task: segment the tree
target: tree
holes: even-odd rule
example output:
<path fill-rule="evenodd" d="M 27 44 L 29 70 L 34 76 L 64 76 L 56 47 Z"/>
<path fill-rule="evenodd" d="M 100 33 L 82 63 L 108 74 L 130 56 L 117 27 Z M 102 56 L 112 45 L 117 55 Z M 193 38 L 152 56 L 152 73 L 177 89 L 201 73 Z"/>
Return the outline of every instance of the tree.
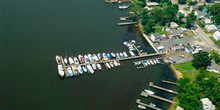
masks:
<path fill-rule="evenodd" d="M 138 0 L 142 2 L 141 6 L 144 7 L 146 7 L 146 0 Z"/>
<path fill-rule="evenodd" d="M 198 53 L 193 55 L 192 66 L 193 66 L 197 69 L 202 68 L 200 67 L 205 67 L 206 68 L 208 64 L 212 63 L 211 62 L 211 58 L 207 55 L 209 55 L 208 52 L 204 51 L 199 51 Z"/>
<path fill-rule="evenodd" d="M 151 10 L 151 14 L 152 16 L 155 21 L 155 23 L 157 23 L 161 25 L 165 25 L 165 18 L 164 11 L 163 10 L 156 7 Z"/>
<path fill-rule="evenodd" d="M 133 4 L 132 2 L 130 5 L 130 11 L 129 16 L 133 21 L 137 21 L 143 13 L 143 8 L 140 6 L 144 3 L 140 1 L 137 2 Z"/>
<path fill-rule="evenodd" d="M 193 23 L 195 23 L 196 19 L 196 17 L 194 13 L 195 12 L 191 12 L 186 18 L 187 19 L 186 24 L 186 28 L 190 28 Z"/>
<path fill-rule="evenodd" d="M 197 2 L 196 1 L 192 1 L 187 5 L 192 6 L 197 4 Z"/>
<path fill-rule="evenodd" d="M 201 5 L 199 7 L 198 5 L 198 10 L 201 11 L 205 8 L 203 7 L 205 6 Z"/>
<path fill-rule="evenodd" d="M 186 4 L 186 0 L 178 0 L 178 3 L 181 4 Z"/>
<path fill-rule="evenodd" d="M 154 19 L 149 19 L 147 23 L 144 27 L 144 32 L 147 34 L 151 34 L 149 33 L 154 32 L 155 29 L 152 27 L 156 26 L 154 24 Z"/>
<path fill-rule="evenodd" d="M 165 16 L 166 22 L 178 21 L 177 20 L 177 15 L 178 9 L 178 5 L 170 5 L 166 7 L 164 13 L 166 13 Z"/>

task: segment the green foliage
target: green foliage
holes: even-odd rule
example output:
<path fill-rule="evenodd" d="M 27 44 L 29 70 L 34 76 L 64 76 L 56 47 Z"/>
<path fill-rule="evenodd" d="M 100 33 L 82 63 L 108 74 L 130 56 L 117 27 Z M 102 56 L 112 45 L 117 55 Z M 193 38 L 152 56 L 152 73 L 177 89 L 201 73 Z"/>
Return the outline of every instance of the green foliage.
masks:
<path fill-rule="evenodd" d="M 217 23 L 215 24 L 220 24 L 220 3 L 216 3 L 211 6 L 211 9 L 207 9 L 210 10 L 212 15 L 213 15 L 213 20 Z"/>
<path fill-rule="evenodd" d="M 194 13 L 195 12 L 191 12 L 186 18 L 187 19 L 186 24 L 186 28 L 190 28 L 193 23 L 195 23 L 196 19 L 196 17 Z"/>
<path fill-rule="evenodd" d="M 143 8 L 140 6 L 143 5 L 143 2 L 139 1 L 138 2 L 132 3 L 130 5 L 130 11 L 129 16 L 133 21 L 137 21 L 139 19 L 143 12 Z"/>
<path fill-rule="evenodd" d="M 143 3 L 140 5 L 143 7 L 146 7 L 146 0 L 137 0 Z"/>
<path fill-rule="evenodd" d="M 199 51 L 198 53 L 193 55 L 193 59 L 192 64 L 196 69 L 198 69 L 202 67 L 205 67 L 205 69 L 208 65 L 209 64 L 211 63 L 211 58 L 207 55 L 209 55 L 209 53 L 205 51 Z"/>
<path fill-rule="evenodd" d="M 209 38 L 220 48 L 220 40 L 217 41 L 212 37 Z"/>
<path fill-rule="evenodd" d="M 201 5 L 199 7 L 198 5 L 198 10 L 201 11 L 205 8 L 203 7 L 205 6 Z"/>
<path fill-rule="evenodd" d="M 213 50 L 211 53 L 211 58 L 215 60 L 216 63 L 220 63 L 220 56 L 217 52 Z"/>
<path fill-rule="evenodd" d="M 191 1 L 191 3 L 190 1 L 188 5 L 191 6 L 196 5 L 198 3 L 195 1 Z"/>
<path fill-rule="evenodd" d="M 154 21 L 155 23 L 154 19 L 149 19 L 147 23 L 144 27 L 144 32 L 147 34 L 151 34 L 149 33 L 154 32 L 155 29 L 153 27 L 155 26 Z"/>
<path fill-rule="evenodd" d="M 186 4 L 186 0 L 178 0 L 178 3 L 181 4 Z"/>

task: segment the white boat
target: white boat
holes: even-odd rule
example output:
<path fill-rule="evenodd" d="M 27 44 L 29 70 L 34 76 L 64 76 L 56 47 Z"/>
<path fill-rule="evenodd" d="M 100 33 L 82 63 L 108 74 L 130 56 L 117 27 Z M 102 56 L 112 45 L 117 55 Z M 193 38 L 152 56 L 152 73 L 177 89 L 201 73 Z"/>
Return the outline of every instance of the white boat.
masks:
<path fill-rule="evenodd" d="M 90 62 L 94 62 L 93 56 L 90 54 L 88 54 L 88 59 L 89 57 Z"/>
<path fill-rule="evenodd" d="M 55 58 L 57 63 L 57 64 L 61 64 L 62 63 L 61 58 L 61 57 L 57 55 Z"/>
<path fill-rule="evenodd" d="M 120 59 L 121 58 L 119 54 L 120 53 L 116 53 L 117 58 L 116 56 L 116 58 Z"/>
<path fill-rule="evenodd" d="M 144 66 L 148 66 L 148 65 L 147 61 L 143 61 L 143 63 L 146 65 Z"/>
<path fill-rule="evenodd" d="M 123 43 L 125 46 L 128 45 L 128 42 L 123 42 Z"/>
<path fill-rule="evenodd" d="M 110 65 L 113 69 L 114 65 L 113 62 L 109 62 Z"/>
<path fill-rule="evenodd" d="M 70 64 L 72 64 L 70 65 L 74 64 L 74 62 L 72 58 L 70 56 L 68 59 Z"/>
<path fill-rule="evenodd" d="M 68 74 L 71 76 L 73 76 L 74 75 L 72 69 L 69 67 L 67 67 Z"/>
<path fill-rule="evenodd" d="M 143 90 L 149 94 L 153 95 L 155 93 L 153 91 L 149 90 L 145 90 L 147 89 Z"/>
<path fill-rule="evenodd" d="M 157 63 L 160 63 L 159 59 L 156 59 Z"/>
<path fill-rule="evenodd" d="M 140 65 L 142 63 L 138 61 L 134 63 L 136 64 L 134 65 Z"/>
<path fill-rule="evenodd" d="M 145 61 L 149 64 L 147 65 L 151 65 L 152 64 L 148 61 Z"/>
<path fill-rule="evenodd" d="M 96 54 L 98 55 L 99 60 L 102 60 L 102 56 L 101 53 Z"/>
<path fill-rule="evenodd" d="M 128 41 L 132 44 L 136 44 L 136 42 L 137 41 L 133 40 Z"/>
<path fill-rule="evenodd" d="M 121 58 L 122 58 L 126 57 L 122 54 L 124 53 L 120 53 Z"/>
<path fill-rule="evenodd" d="M 74 61 L 75 65 L 79 65 L 79 60 L 75 57 L 74 56 Z"/>
<path fill-rule="evenodd" d="M 84 73 L 83 72 L 83 71 L 80 65 L 76 67 L 78 68 L 77 69 L 80 74 Z"/>
<path fill-rule="evenodd" d="M 157 64 L 156 60 L 153 60 L 154 64 Z"/>
<path fill-rule="evenodd" d="M 108 60 L 107 54 L 105 53 L 103 53 L 103 58 L 104 60 Z"/>
<path fill-rule="evenodd" d="M 96 54 L 93 54 L 93 57 L 95 61 L 99 61 L 99 59 Z"/>
<path fill-rule="evenodd" d="M 111 67 L 108 62 L 107 64 L 106 62 L 106 66 L 110 69 Z"/>
<path fill-rule="evenodd" d="M 84 66 L 82 67 L 84 72 L 87 72 L 87 70 L 86 66 Z"/>
<path fill-rule="evenodd" d="M 102 69 L 101 64 L 97 64 L 98 69 L 101 70 Z"/>
<path fill-rule="evenodd" d="M 85 58 L 85 62 L 87 63 L 91 62 L 90 61 L 87 55 L 85 55 L 84 58 Z"/>
<path fill-rule="evenodd" d="M 141 105 L 138 105 L 138 108 L 142 109 L 146 109 L 146 107 Z"/>
<path fill-rule="evenodd" d="M 112 59 L 112 57 L 108 52 L 107 57 L 110 59 Z"/>
<path fill-rule="evenodd" d="M 61 77 L 65 76 L 64 75 L 64 70 L 61 64 L 58 64 L 58 72 Z"/>
<path fill-rule="evenodd" d="M 88 65 L 86 66 L 89 71 L 89 72 L 93 74 L 94 72 L 94 71 L 91 66 L 92 65 Z"/>
<path fill-rule="evenodd" d="M 97 68 L 95 63 L 93 63 L 92 66 L 92 67 L 95 71 Z"/>
<path fill-rule="evenodd" d="M 116 61 L 118 66 L 120 66 L 120 62 L 118 61 Z"/>
<path fill-rule="evenodd" d="M 80 62 L 83 63 L 85 62 L 85 60 L 82 55 L 79 55 L 78 57 Z"/>
<path fill-rule="evenodd" d="M 64 58 L 64 63 L 67 64 L 68 62 L 67 58 Z"/>
<path fill-rule="evenodd" d="M 131 51 L 128 52 L 130 53 L 132 57 L 137 56 Z"/>
<path fill-rule="evenodd" d="M 154 64 L 154 63 L 151 59 L 150 62 L 153 66 Z"/>
<path fill-rule="evenodd" d="M 123 52 L 124 56 L 127 57 L 128 57 L 127 53 L 125 52 Z"/>
<path fill-rule="evenodd" d="M 114 66 L 118 66 L 118 63 L 115 61 L 113 61 Z"/>
<path fill-rule="evenodd" d="M 116 56 L 116 54 L 112 52 L 111 55 L 111 56 L 115 58 Z"/>

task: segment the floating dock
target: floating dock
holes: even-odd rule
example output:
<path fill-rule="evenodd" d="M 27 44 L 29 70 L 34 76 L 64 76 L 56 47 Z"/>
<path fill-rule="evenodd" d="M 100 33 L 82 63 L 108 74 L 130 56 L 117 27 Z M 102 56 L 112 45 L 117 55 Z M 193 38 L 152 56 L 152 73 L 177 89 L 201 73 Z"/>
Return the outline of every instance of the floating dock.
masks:
<path fill-rule="evenodd" d="M 179 85 L 179 84 L 174 82 L 163 80 L 161 81 L 164 83 L 166 83 L 175 85 Z"/>
<path fill-rule="evenodd" d="M 120 17 L 120 20 L 125 20 L 131 18 L 128 16 L 124 17 Z"/>
<path fill-rule="evenodd" d="M 121 22 L 123 23 L 118 23 L 119 27 L 120 26 L 130 25 L 137 24 L 137 22 Z"/>
<path fill-rule="evenodd" d="M 136 102 L 137 104 L 142 105 L 146 107 L 148 107 L 155 110 L 162 110 L 162 109 L 155 107 L 151 104 L 150 105 L 143 103 L 142 103 L 140 99 L 137 99 Z"/>
<path fill-rule="evenodd" d="M 106 3 L 128 3 L 132 1 L 129 0 L 105 0 Z"/>
<path fill-rule="evenodd" d="M 178 103 L 171 100 L 161 97 L 151 94 L 149 94 L 146 92 L 142 91 L 141 94 L 141 96 L 147 97 L 150 96 L 150 97 L 158 99 L 163 101 L 168 102 L 172 104 L 174 104 Z"/>
<path fill-rule="evenodd" d="M 150 88 L 151 87 L 161 90 L 171 93 L 176 94 L 177 96 L 178 92 L 164 88 L 154 85 L 151 81 L 149 84 Z"/>

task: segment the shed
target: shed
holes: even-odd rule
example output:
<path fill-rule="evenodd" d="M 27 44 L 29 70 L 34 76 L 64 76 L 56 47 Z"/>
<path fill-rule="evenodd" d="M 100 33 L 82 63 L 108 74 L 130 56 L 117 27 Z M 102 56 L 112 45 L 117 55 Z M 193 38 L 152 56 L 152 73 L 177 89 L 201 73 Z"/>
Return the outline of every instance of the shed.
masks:
<path fill-rule="evenodd" d="M 175 51 L 184 51 L 185 50 L 184 46 L 180 45 L 176 46 L 174 48 Z"/>
<path fill-rule="evenodd" d="M 178 24 L 174 22 L 171 22 L 170 24 L 170 28 L 173 29 L 177 29 L 178 28 Z"/>
<path fill-rule="evenodd" d="M 218 30 L 218 29 L 215 25 L 211 24 L 212 25 L 205 25 L 205 29 L 209 32 L 214 32 Z"/>
<path fill-rule="evenodd" d="M 217 41 L 220 40 L 220 32 L 218 31 L 217 31 L 213 34 L 213 38 Z"/>
<path fill-rule="evenodd" d="M 208 25 L 213 24 L 212 20 L 208 18 L 205 18 L 201 21 L 206 25 Z"/>
<path fill-rule="evenodd" d="M 203 11 L 195 11 L 195 15 L 199 18 L 204 18 L 207 14 L 207 12 Z"/>
<path fill-rule="evenodd" d="M 151 34 L 151 39 L 153 42 L 157 42 L 161 40 L 161 35 L 158 33 L 153 33 L 155 34 Z"/>
<path fill-rule="evenodd" d="M 171 35 L 176 36 L 174 35 L 179 35 L 183 32 L 182 31 L 181 29 L 171 29 L 173 30 L 169 30 L 167 31 L 169 35 Z"/>

